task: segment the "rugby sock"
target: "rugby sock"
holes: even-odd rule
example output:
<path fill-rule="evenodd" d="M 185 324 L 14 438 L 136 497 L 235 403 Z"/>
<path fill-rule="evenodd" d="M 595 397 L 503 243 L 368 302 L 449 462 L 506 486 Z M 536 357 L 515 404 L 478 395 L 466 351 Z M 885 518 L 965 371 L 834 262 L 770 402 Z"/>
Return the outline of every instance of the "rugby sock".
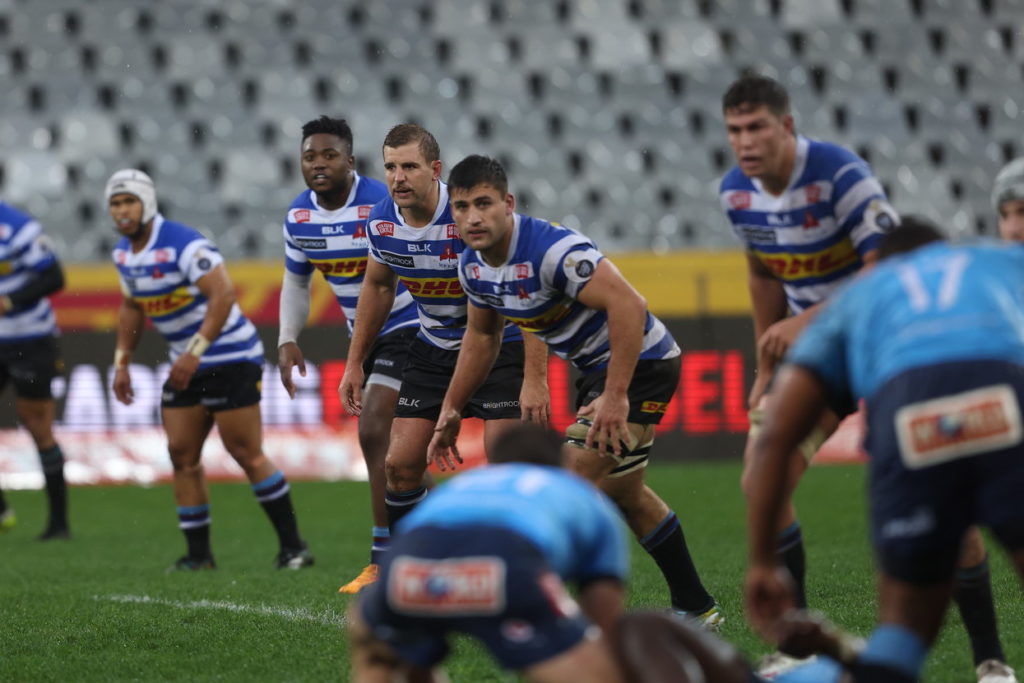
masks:
<path fill-rule="evenodd" d="M 187 546 L 187 556 L 196 559 L 204 559 L 212 556 L 210 545 L 210 526 L 211 520 L 209 503 L 195 506 L 178 506 L 177 511 L 179 522 L 179 527 L 185 535 Z"/>
<path fill-rule="evenodd" d="M 296 517 L 289 493 L 290 488 L 282 471 L 278 470 L 260 482 L 251 485 L 253 492 L 275 528 L 282 548 L 299 549 L 305 547 L 298 533 Z"/>
<path fill-rule="evenodd" d="M 794 522 L 779 534 L 777 545 L 777 553 L 794 580 L 796 591 L 796 608 L 802 609 L 807 607 L 805 587 L 806 562 L 801 527 L 799 522 Z"/>
<path fill-rule="evenodd" d="M 385 489 L 385 501 L 390 531 L 390 535 L 394 535 L 396 524 L 429 494 L 426 487 L 422 485 L 412 490 L 403 492 L 397 492 L 390 489 Z"/>
<path fill-rule="evenodd" d="M 958 569 L 955 578 L 954 598 L 971 642 L 975 666 L 988 659 L 1006 660 L 999 637 L 991 585 L 991 577 L 987 558 L 976 566 Z"/>
<path fill-rule="evenodd" d="M 0 490 L 0 514 L 3 514 L 7 510 L 8 506 L 4 496 L 2 490 Z"/>
<path fill-rule="evenodd" d="M 379 565 L 383 555 L 387 550 L 390 540 L 390 529 L 387 527 L 380 527 L 374 526 L 372 529 L 372 542 L 370 558 L 371 563 Z"/>
<path fill-rule="evenodd" d="M 67 515 L 67 489 L 63 471 L 64 457 L 59 445 L 55 444 L 54 446 L 38 451 L 44 475 L 49 509 L 49 521 L 47 531 L 67 530 L 68 526 Z"/>
<path fill-rule="evenodd" d="M 706 590 L 702 584 L 689 552 L 680 523 L 674 512 L 670 511 L 656 528 L 640 540 L 641 545 L 651 556 L 659 567 L 669 587 L 672 606 L 677 609 L 700 614 L 714 606 L 714 599 Z"/>
<path fill-rule="evenodd" d="M 893 624 L 882 624 L 876 628 L 869 638 L 866 646 L 853 668 L 854 680 L 875 683 L 912 683 L 919 680 L 927 653 L 927 646 L 920 637 L 904 627 Z"/>

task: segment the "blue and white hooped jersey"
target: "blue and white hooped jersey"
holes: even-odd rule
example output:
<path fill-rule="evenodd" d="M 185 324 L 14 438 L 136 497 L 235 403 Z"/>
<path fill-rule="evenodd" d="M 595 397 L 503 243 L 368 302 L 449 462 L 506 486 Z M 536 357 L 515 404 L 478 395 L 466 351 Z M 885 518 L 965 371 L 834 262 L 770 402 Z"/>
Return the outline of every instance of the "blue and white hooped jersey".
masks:
<path fill-rule="evenodd" d="M 890 379 L 912 368 L 953 361 L 998 360 L 1024 365 L 1024 246 L 998 243 L 958 246 L 942 243 L 923 247 L 904 256 L 890 257 L 838 293 L 800 336 L 786 359 L 812 371 L 828 388 L 833 401 L 840 404 L 851 397 L 868 399 Z"/>
<path fill-rule="evenodd" d="M 497 267 L 489 266 L 476 250 L 466 249 L 461 256 L 459 273 L 463 287 L 472 304 L 496 310 L 508 320 L 545 341 L 557 355 L 570 361 L 580 370 L 593 370 L 605 367 L 611 354 L 607 312 L 584 307 L 576 298 L 590 280 L 604 256 L 588 238 L 574 230 L 531 217 L 514 214 L 514 224 L 507 262 Z M 680 349 L 663 323 L 647 311 L 640 360 L 670 359 L 679 355 Z"/>
<path fill-rule="evenodd" d="M 422 526 L 450 528 L 457 533 L 460 527 L 482 525 L 509 529 L 529 539 L 540 549 L 552 568 L 564 579 L 579 581 L 611 577 L 625 579 L 629 566 L 629 545 L 621 517 L 611 503 L 596 487 L 574 474 L 559 468 L 521 463 L 509 463 L 482 467 L 460 474 L 438 488 L 399 523 L 402 534 Z"/>
<path fill-rule="evenodd" d="M 389 195 L 385 185 L 374 179 L 361 177 L 353 172 L 353 184 L 345 206 L 333 211 L 318 206 L 315 192 L 308 190 L 300 194 L 290 206 L 283 228 L 285 248 L 285 266 L 287 270 L 301 276 L 310 276 L 314 269 L 320 271 L 331 287 L 341 307 L 350 335 L 353 328 L 358 297 L 365 273 L 369 243 L 367 238 L 366 225 L 372 206 Z M 418 324 L 415 302 L 404 286 L 399 285 L 391 312 L 380 334 L 387 334 L 397 329 Z"/>
<path fill-rule="evenodd" d="M 838 285 L 862 267 L 865 253 L 877 248 L 883 235 L 899 223 L 898 215 L 888 202 L 881 185 L 865 161 L 852 152 L 840 146 L 797 136 L 794 166 L 788 188 L 779 196 L 767 193 L 759 180 L 748 178 L 736 166 L 726 174 L 720 184 L 720 199 L 734 232 L 748 250 L 782 281 L 791 311 L 797 313 L 828 298 Z"/>
<path fill-rule="evenodd" d="M 188 341 L 200 328 L 207 311 L 207 300 L 195 283 L 223 262 L 223 258 L 213 243 L 193 228 L 166 220 L 159 213 L 154 219 L 150 240 L 140 252 L 133 254 L 130 241 L 123 236 L 115 246 L 112 256 L 119 273 L 122 290 L 139 305 L 168 343 L 172 363 L 185 351 Z M 263 348 L 255 328 L 235 302 L 220 333 L 200 359 L 200 367 L 241 362 L 263 363 Z"/>
<path fill-rule="evenodd" d="M 390 268 L 416 301 L 420 325 L 419 337 L 437 347 L 448 350 L 459 350 L 467 321 L 467 300 L 459 279 L 458 260 L 465 246 L 450 212 L 447 185 L 439 182 L 440 188 L 438 206 L 429 225 L 419 228 L 408 226 L 404 221 L 398 208 L 390 198 L 380 201 L 371 211 L 368 224 L 371 257 Z M 507 325 L 503 341 L 520 341 L 523 337 L 515 326 Z"/>
<path fill-rule="evenodd" d="M 40 224 L 30 216 L 0 201 L 0 296 L 7 295 L 22 288 L 40 272 L 49 269 L 57 260 Z M 23 341 L 57 334 L 55 315 L 48 299 L 44 297 L 30 307 L 13 310 L 0 316 L 0 343 Z"/>

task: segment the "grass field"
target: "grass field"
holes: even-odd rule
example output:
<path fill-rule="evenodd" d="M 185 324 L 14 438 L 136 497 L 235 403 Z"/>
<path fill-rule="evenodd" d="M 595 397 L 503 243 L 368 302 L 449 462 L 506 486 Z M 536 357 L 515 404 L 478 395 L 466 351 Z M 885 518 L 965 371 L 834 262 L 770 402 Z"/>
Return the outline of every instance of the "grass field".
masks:
<path fill-rule="evenodd" d="M 276 545 L 270 526 L 245 484 L 225 484 L 212 487 L 214 551 L 220 568 L 213 572 L 165 575 L 163 570 L 184 552 L 169 488 L 84 488 L 71 491 L 73 541 L 42 544 L 34 540 L 44 523 L 42 492 L 8 492 L 8 498 L 18 512 L 19 524 L 0 541 L 0 681 L 220 680 L 225 681 L 313 681 L 347 679 L 347 659 L 342 629 L 348 598 L 335 592 L 342 579 L 351 578 L 366 562 L 369 526 L 366 485 L 353 483 L 296 483 L 292 486 L 302 530 L 316 556 L 317 566 L 300 572 L 280 572 L 270 568 Z M 850 630 L 867 634 L 874 621 L 873 583 L 863 515 L 863 470 L 858 467 L 815 467 L 806 478 L 798 499 L 808 548 L 810 602 Z M 737 489 L 738 464 L 650 467 L 650 481 L 678 512 L 707 585 L 728 612 L 723 635 L 753 657 L 767 651 L 742 620 L 740 589 L 745 560 L 742 502 Z M 1019 587 L 999 552 L 994 555 L 994 581 L 1003 637 L 1011 664 L 1024 665 L 1024 614 Z M 973 681 L 969 650 L 959 618 L 953 616 L 928 665 L 926 680 L 938 682 Z M 667 592 L 651 559 L 635 546 L 631 604 L 656 607 L 667 605 Z M 507 680 L 472 643 L 459 642 L 447 668 L 454 681 Z"/>

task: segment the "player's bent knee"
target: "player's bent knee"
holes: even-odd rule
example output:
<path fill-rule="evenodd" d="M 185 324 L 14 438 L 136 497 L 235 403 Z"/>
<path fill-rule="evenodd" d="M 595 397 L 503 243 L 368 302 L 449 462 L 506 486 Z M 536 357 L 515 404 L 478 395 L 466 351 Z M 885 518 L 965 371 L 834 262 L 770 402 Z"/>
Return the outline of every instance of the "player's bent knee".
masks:
<path fill-rule="evenodd" d="M 385 474 L 387 487 L 393 491 L 400 492 L 411 490 L 423 484 L 426 467 L 425 461 L 421 464 L 403 463 L 395 460 L 389 455 L 385 461 Z"/>

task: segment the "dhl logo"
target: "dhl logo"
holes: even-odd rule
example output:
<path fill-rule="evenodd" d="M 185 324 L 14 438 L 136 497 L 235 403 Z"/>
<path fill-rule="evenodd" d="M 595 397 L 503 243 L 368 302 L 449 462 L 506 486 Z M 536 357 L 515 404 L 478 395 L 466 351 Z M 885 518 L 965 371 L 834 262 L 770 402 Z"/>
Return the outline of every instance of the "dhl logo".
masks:
<path fill-rule="evenodd" d="M 640 407 L 640 411 L 644 413 L 659 414 L 663 414 L 667 412 L 668 402 L 650 401 L 643 401 Z"/>
<path fill-rule="evenodd" d="M 506 316 L 506 319 L 527 332 L 540 332 L 549 329 L 565 318 L 568 314 L 570 310 L 569 306 L 564 304 L 558 304 L 540 316 L 532 318 L 521 318 Z"/>
<path fill-rule="evenodd" d="M 133 299 L 143 310 L 148 317 L 161 317 L 177 311 L 192 303 L 194 299 L 186 287 L 182 287 L 172 292 L 156 296 L 137 296 Z"/>
<path fill-rule="evenodd" d="M 400 280 L 414 297 L 460 297 L 465 295 L 458 278 L 415 278 L 401 277 Z"/>
<path fill-rule="evenodd" d="M 310 262 L 322 273 L 326 276 L 346 276 L 350 277 L 364 274 L 367 267 L 367 256 L 353 258 L 324 260 L 310 259 Z"/>
<path fill-rule="evenodd" d="M 848 239 L 840 243 L 821 251 L 808 253 L 774 253 L 754 250 L 755 255 L 779 278 L 785 280 L 795 280 L 808 277 L 828 275 L 856 263 L 860 257 Z"/>

